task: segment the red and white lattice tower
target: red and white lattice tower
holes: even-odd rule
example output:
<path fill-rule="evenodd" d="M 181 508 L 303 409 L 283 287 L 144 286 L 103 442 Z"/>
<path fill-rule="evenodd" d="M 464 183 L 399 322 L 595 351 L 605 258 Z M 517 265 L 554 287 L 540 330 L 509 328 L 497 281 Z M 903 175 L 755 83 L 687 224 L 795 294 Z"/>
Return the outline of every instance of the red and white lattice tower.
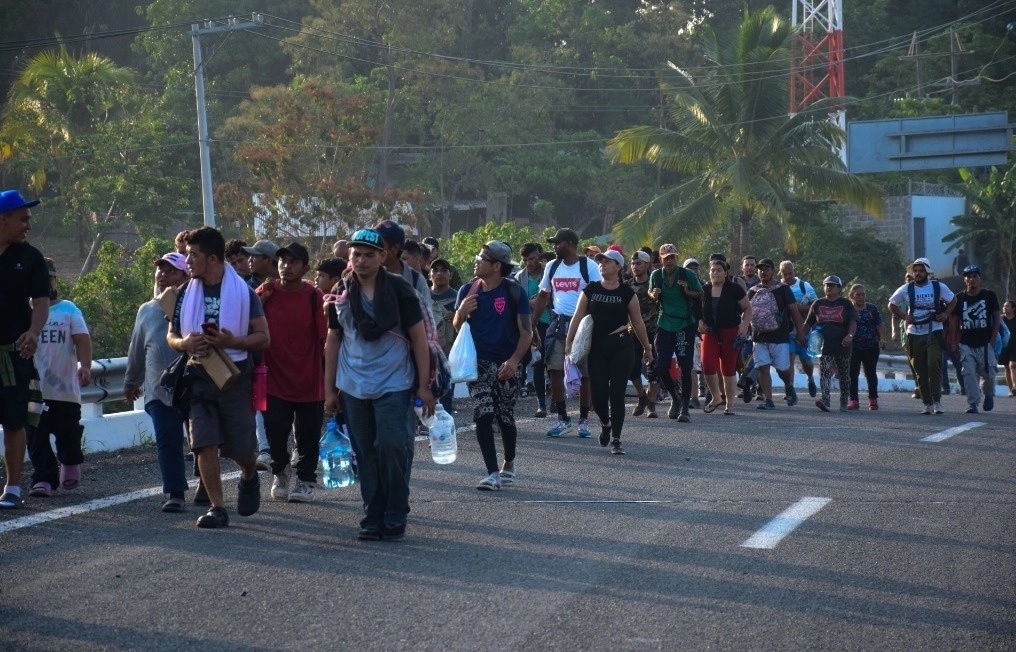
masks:
<path fill-rule="evenodd" d="M 790 111 L 792 115 L 821 99 L 843 98 L 845 94 L 843 23 L 842 0 L 793 0 L 792 21 L 796 31 L 792 47 L 792 59 L 790 93 Z M 846 130 L 845 112 L 841 103 L 835 103 L 830 109 L 830 119 Z M 840 152 L 841 156 L 845 161 L 845 152 Z"/>

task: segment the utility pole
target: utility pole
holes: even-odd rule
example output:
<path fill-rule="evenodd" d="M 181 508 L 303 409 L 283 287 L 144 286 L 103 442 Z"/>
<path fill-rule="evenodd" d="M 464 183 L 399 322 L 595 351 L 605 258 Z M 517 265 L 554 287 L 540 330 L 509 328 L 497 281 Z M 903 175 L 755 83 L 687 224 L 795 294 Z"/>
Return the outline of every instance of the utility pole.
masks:
<path fill-rule="evenodd" d="M 191 34 L 194 62 L 194 74 L 197 115 L 204 226 L 216 227 L 211 170 L 204 82 L 204 65 L 200 40 L 200 35 L 229 31 L 255 29 L 264 26 L 263 18 L 260 14 L 254 13 L 251 21 L 241 22 L 237 17 L 231 17 L 223 21 L 206 20 L 203 24 L 198 23 L 192 24 Z"/>
<path fill-rule="evenodd" d="M 957 80 L 958 56 L 972 54 L 975 50 L 964 50 L 957 33 L 954 28 L 950 28 L 950 51 L 946 53 L 921 53 L 916 31 L 913 36 L 908 54 L 899 58 L 903 60 L 908 59 L 914 60 L 917 66 L 917 98 L 925 98 L 922 69 L 922 60 L 939 58 L 947 56 L 950 58 L 950 76 L 946 79 L 931 83 L 932 87 L 948 87 L 951 91 L 951 105 L 958 104 L 958 87 L 980 84 L 978 78 L 967 80 Z"/>

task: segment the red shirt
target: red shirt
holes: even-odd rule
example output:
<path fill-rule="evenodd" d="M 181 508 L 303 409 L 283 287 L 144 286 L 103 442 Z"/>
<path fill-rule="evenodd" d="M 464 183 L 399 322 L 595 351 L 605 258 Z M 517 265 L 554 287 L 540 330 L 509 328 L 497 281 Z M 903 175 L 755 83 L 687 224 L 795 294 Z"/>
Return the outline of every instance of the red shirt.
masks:
<path fill-rule="evenodd" d="M 324 342 L 327 332 L 327 324 L 323 306 L 323 294 L 310 283 L 304 282 L 298 291 L 286 291 L 277 286 L 263 306 L 271 342 L 263 357 L 268 368 L 267 387 L 268 394 L 292 402 L 311 402 L 324 400 L 324 381 L 323 358 Z"/>

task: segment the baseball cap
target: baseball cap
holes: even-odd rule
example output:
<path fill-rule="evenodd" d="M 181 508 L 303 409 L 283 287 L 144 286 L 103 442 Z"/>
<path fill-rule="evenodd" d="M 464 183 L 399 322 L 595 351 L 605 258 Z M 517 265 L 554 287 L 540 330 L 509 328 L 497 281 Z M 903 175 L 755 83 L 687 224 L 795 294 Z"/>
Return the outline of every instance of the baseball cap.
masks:
<path fill-rule="evenodd" d="M 651 257 L 649 253 L 639 250 L 633 254 L 632 258 L 632 262 L 639 261 L 646 263 L 651 263 Z"/>
<path fill-rule="evenodd" d="M 773 260 L 768 258 L 763 258 L 757 262 L 756 267 L 758 268 L 767 267 L 771 269 L 775 269 L 775 264 Z"/>
<path fill-rule="evenodd" d="M 554 244 L 561 242 L 572 242 L 576 244 L 578 243 L 578 236 L 572 229 L 559 229 L 553 237 L 548 238 L 548 242 Z"/>
<path fill-rule="evenodd" d="M 267 240 L 259 240 L 252 246 L 243 248 L 243 251 L 249 255 L 258 255 L 265 256 L 269 258 L 275 258 L 279 249 L 278 245 L 271 241 Z"/>
<path fill-rule="evenodd" d="M 170 252 L 155 261 L 155 265 L 168 264 L 180 271 L 187 272 L 186 256 L 177 252 Z"/>
<path fill-rule="evenodd" d="M 833 284 L 842 287 L 843 283 L 840 277 L 835 275 L 830 275 L 825 278 L 822 285 Z"/>
<path fill-rule="evenodd" d="M 333 257 L 332 257 L 321 260 L 316 266 L 315 271 L 324 273 L 333 277 L 341 275 L 346 266 L 344 259 Z"/>
<path fill-rule="evenodd" d="M 359 245 L 367 246 L 379 250 L 384 250 L 384 241 L 381 234 L 377 231 L 372 229 L 360 229 L 353 234 L 349 240 L 349 246 L 352 247 Z"/>
<path fill-rule="evenodd" d="M 29 201 L 24 198 L 18 190 L 14 189 L 0 191 L 0 213 L 10 212 L 22 208 L 30 208 L 39 204 L 40 200 Z"/>
<path fill-rule="evenodd" d="M 488 242 L 484 245 L 484 249 L 487 249 L 493 259 L 506 264 L 514 266 L 518 264 L 512 260 L 512 250 L 508 245 L 500 241 L 494 240 Z"/>
<path fill-rule="evenodd" d="M 50 276 L 56 276 L 57 274 L 55 263 L 52 258 L 46 257 L 45 260 L 48 271 Z"/>
<path fill-rule="evenodd" d="M 388 219 L 378 222 L 372 229 L 378 233 L 387 244 L 392 244 L 400 246 L 404 245 L 406 240 L 404 228 L 392 220 Z"/>
<path fill-rule="evenodd" d="M 682 267 L 688 267 L 692 265 L 699 266 L 699 262 L 697 259 L 693 258 L 688 258 L 683 262 Z"/>
<path fill-rule="evenodd" d="M 975 274 L 980 275 L 982 274 L 980 267 L 972 264 L 967 266 L 963 269 L 962 274 L 964 276 Z"/>
<path fill-rule="evenodd" d="M 594 256 L 594 260 L 599 263 L 604 259 L 609 259 L 623 267 L 625 264 L 624 256 L 619 252 L 614 250 L 609 250 L 605 252 L 598 253 Z"/>
<path fill-rule="evenodd" d="M 931 265 L 929 259 L 925 257 L 921 257 L 914 260 L 911 266 L 919 265 L 923 265 L 925 267 L 926 271 L 930 271 Z"/>
<path fill-rule="evenodd" d="M 430 268 L 433 272 L 435 269 L 440 268 L 450 272 L 452 268 L 450 263 L 446 259 L 438 258 L 430 263 Z"/>
<path fill-rule="evenodd" d="M 303 245 L 297 242 L 293 242 L 285 247 L 278 249 L 276 255 L 280 257 L 285 254 L 293 258 L 301 260 L 305 263 L 309 263 L 309 252 Z"/>
<path fill-rule="evenodd" d="M 616 251 L 620 253 L 624 256 L 624 251 L 621 245 L 615 243 L 608 246 L 607 249 L 610 250 Z"/>
<path fill-rule="evenodd" d="M 659 252 L 661 259 L 671 256 L 675 256 L 679 253 L 677 247 L 673 244 L 665 244 L 660 247 Z"/>
<path fill-rule="evenodd" d="M 589 245 L 583 249 L 583 254 L 588 256 L 590 254 L 596 255 L 601 253 L 601 249 L 595 245 Z"/>
<path fill-rule="evenodd" d="M 428 236 L 423 239 L 422 243 L 431 247 L 440 248 L 438 241 L 434 236 Z"/>

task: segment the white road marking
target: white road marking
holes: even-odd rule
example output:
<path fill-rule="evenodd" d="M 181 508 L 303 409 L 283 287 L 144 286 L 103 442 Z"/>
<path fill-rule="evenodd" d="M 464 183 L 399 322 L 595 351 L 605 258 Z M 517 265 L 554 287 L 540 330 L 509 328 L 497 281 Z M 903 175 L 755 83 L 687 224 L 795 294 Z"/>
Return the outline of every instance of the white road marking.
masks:
<path fill-rule="evenodd" d="M 14 519 L 0 523 L 0 535 L 16 530 L 77 515 L 111 507 L 140 499 L 164 494 L 160 486 L 92 500 L 78 505 L 59 508 L 40 513 Z M 239 479 L 240 471 L 223 474 L 223 480 Z M 190 482 L 192 487 L 196 486 L 197 481 Z"/>
<path fill-rule="evenodd" d="M 772 549 L 786 536 L 800 525 L 808 518 L 816 513 L 832 500 L 830 498 L 814 497 L 805 497 L 800 500 L 766 524 L 742 544 L 741 547 L 760 549 Z"/>
<path fill-rule="evenodd" d="M 940 442 L 951 437 L 966 431 L 985 425 L 985 422 L 968 422 L 968 423 L 938 432 L 923 438 L 919 441 L 934 443 Z"/>

